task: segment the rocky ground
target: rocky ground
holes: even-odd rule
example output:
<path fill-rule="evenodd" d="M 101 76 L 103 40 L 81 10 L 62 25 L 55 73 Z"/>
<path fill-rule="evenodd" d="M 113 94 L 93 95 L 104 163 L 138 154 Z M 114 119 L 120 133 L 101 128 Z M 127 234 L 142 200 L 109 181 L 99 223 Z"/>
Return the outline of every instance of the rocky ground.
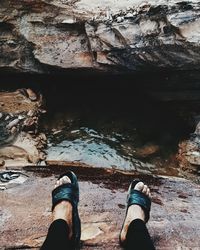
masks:
<path fill-rule="evenodd" d="M 28 169 L 22 171 L 24 180 L 9 186 L 5 190 L 0 192 L 0 201 L 1 205 L 0 212 L 0 249 L 38 249 L 44 240 L 51 220 L 51 191 L 57 178 L 60 173 L 66 170 L 57 168 L 46 169 Z M 80 204 L 79 209 L 82 222 L 82 249 L 121 249 L 118 243 L 118 237 L 125 212 L 125 204 L 127 189 L 130 182 L 134 177 L 130 175 L 124 175 L 111 171 L 94 170 L 81 168 L 72 168 L 79 177 L 80 185 Z M 181 178 L 140 176 L 151 188 L 153 197 L 151 216 L 148 227 L 157 249 L 191 249 L 195 250 L 199 249 L 200 243 L 199 237 L 200 231 L 200 216 L 199 212 L 200 200 L 200 191 L 199 186 L 191 182 Z"/>
<path fill-rule="evenodd" d="M 137 171 L 128 172 L 101 168 L 92 168 L 86 164 L 69 162 L 48 161 L 44 151 L 47 141 L 46 135 L 38 131 L 39 117 L 44 111 L 42 105 L 42 96 L 29 89 L 20 89 L 13 92 L 0 92 L 0 129 L 1 133 L 0 142 L 0 158 L 1 162 L 0 173 L 0 249 L 39 249 L 45 238 L 51 219 L 51 191 L 58 175 L 68 169 L 74 170 L 79 177 L 81 190 L 80 213 L 82 220 L 82 241 L 83 249 L 120 249 L 118 238 L 119 233 L 126 209 L 125 204 L 127 189 L 131 180 L 138 175 Z M 153 199 L 151 218 L 148 227 L 155 243 L 156 249 L 195 249 L 199 249 L 200 217 L 199 211 L 200 199 L 200 189 L 198 184 L 199 172 L 199 123 L 196 115 L 196 129 L 187 140 L 180 142 L 177 157 L 180 167 L 191 180 L 174 177 L 155 175 L 139 175 L 152 189 Z M 137 149 L 137 154 L 144 158 L 157 152 L 159 148 L 152 144 L 147 144 Z M 42 162 L 48 166 L 41 166 Z"/>
<path fill-rule="evenodd" d="M 42 108 L 42 99 L 41 95 L 37 95 L 30 89 L 21 89 L 11 92 L 0 92 L 0 158 L 0 166 L 8 166 L 15 165 L 13 166 L 36 164 L 44 160 L 45 158 L 45 154 L 43 150 L 46 144 L 46 136 L 43 134 L 38 132 L 38 121 L 40 116 L 44 111 Z"/>

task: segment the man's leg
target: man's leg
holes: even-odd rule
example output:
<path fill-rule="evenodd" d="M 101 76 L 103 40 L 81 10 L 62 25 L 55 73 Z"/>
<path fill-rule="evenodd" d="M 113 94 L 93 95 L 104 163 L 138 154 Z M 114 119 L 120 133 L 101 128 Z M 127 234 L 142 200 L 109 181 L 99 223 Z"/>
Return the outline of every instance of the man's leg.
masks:
<path fill-rule="evenodd" d="M 59 219 L 57 220 L 56 220 L 50 225 L 46 239 L 41 248 L 41 250 L 57 250 L 55 249 L 62 250 L 71 250 L 70 242 L 68 237 L 69 233 L 69 229 L 68 225 L 65 220 Z"/>
<path fill-rule="evenodd" d="M 121 243 L 125 246 L 125 249 L 130 250 L 154 250 L 155 248 L 151 239 L 148 231 L 145 224 L 145 213 L 143 209 L 140 205 L 133 204 L 128 207 L 128 209 L 124 223 L 120 236 Z M 142 182 L 138 182 L 135 186 L 134 189 L 141 192 L 150 198 L 151 196 L 149 188 Z"/>
<path fill-rule="evenodd" d="M 53 221 L 49 228 L 48 233 L 46 239 L 41 248 L 41 250 L 74 250 L 72 249 L 70 240 L 72 236 L 72 206 L 70 202 L 66 201 L 62 201 L 59 203 L 54 207 L 52 215 L 53 215 Z M 55 188 L 61 185 L 66 183 L 70 183 L 72 181 L 66 176 L 65 176 L 60 179 L 56 182 Z"/>
<path fill-rule="evenodd" d="M 126 237 L 126 249 L 129 250 L 153 250 L 155 249 L 151 238 L 147 229 L 144 221 L 140 219 L 136 219 L 132 221 L 129 226 L 128 229 Z"/>

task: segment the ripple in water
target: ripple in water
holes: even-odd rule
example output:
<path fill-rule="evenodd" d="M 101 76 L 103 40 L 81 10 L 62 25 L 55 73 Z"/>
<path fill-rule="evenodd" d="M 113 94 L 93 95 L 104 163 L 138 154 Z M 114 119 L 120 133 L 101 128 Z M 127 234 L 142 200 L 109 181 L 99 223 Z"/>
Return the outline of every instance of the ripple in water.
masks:
<path fill-rule="evenodd" d="M 128 171 L 132 171 L 136 170 L 137 166 L 143 166 L 143 171 L 146 166 L 145 164 L 128 156 L 124 155 L 119 151 L 121 146 L 121 141 L 123 140 L 123 136 L 119 134 L 114 134 L 114 132 L 112 136 L 106 136 L 92 129 L 83 127 L 78 130 L 73 130 L 69 131 L 64 135 L 64 131 L 60 131 L 56 136 L 50 136 L 49 139 L 50 145 L 47 151 L 48 155 L 47 160 L 58 161 L 79 162 L 84 163 L 88 165 L 99 167 L 108 168 L 115 168 Z M 61 142 L 55 142 L 57 138 L 57 140 Z"/>

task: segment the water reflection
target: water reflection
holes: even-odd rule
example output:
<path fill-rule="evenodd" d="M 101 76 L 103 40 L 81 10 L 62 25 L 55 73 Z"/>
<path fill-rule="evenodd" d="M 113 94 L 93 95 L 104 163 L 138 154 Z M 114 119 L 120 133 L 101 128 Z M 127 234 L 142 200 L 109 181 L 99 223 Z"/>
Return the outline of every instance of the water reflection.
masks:
<path fill-rule="evenodd" d="M 177 152 L 178 144 L 181 137 L 188 133 L 185 128 L 185 124 L 179 116 L 178 112 L 173 105 L 158 103 L 149 99 L 144 95 L 138 92 L 130 92 L 114 89 L 109 90 L 99 89 L 98 91 L 90 89 L 88 93 L 86 88 L 77 93 L 77 89 L 71 89 L 70 95 L 66 96 L 66 91 L 56 90 L 52 95 L 47 94 L 47 115 L 44 119 L 42 125 L 44 132 L 48 135 L 49 145 L 47 151 L 48 156 L 47 161 L 58 161 L 81 162 L 95 167 L 116 168 L 125 171 L 136 171 L 144 173 L 155 173 L 173 175 L 178 175 L 178 171 L 175 156 Z M 56 91 L 59 98 L 55 98 Z"/>

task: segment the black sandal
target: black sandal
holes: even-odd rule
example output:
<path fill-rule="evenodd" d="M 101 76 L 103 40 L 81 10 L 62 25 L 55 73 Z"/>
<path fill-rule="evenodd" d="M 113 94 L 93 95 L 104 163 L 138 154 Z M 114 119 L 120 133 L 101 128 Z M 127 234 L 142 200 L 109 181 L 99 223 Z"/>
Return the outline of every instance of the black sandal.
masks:
<path fill-rule="evenodd" d="M 71 203 L 73 208 L 72 217 L 73 229 L 72 227 L 73 233 L 72 238 L 70 242 L 73 248 L 76 249 L 80 249 L 80 244 L 81 228 L 81 224 L 78 211 L 79 193 L 79 188 L 78 181 L 76 175 L 71 171 L 69 171 L 59 177 L 58 180 L 65 176 L 67 176 L 71 181 L 71 183 L 66 183 L 59 186 L 52 191 L 52 211 L 58 203 L 65 200 L 70 202 Z"/>
<path fill-rule="evenodd" d="M 133 204 L 141 206 L 145 214 L 145 223 L 147 223 L 149 219 L 150 216 L 151 200 L 149 197 L 140 191 L 134 189 L 137 183 L 141 181 L 142 180 L 133 180 L 129 187 L 127 198 L 127 206 L 126 213 L 122 227 L 119 238 L 120 244 L 120 245 L 124 247 L 125 244 L 126 243 L 121 241 L 121 233 L 124 226 L 124 224 L 126 217 L 129 206 L 133 205 Z"/>

